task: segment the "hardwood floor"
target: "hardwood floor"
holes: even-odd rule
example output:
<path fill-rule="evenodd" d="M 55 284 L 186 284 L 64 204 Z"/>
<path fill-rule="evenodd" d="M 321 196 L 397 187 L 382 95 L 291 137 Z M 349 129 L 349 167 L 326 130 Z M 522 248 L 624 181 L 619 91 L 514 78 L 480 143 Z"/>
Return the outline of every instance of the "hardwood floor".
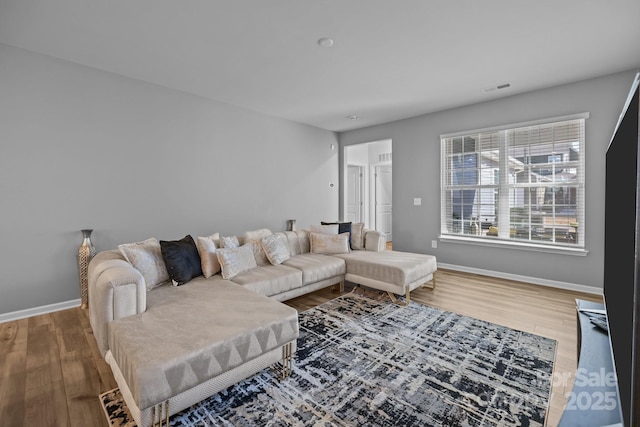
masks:
<path fill-rule="evenodd" d="M 116 387 L 110 368 L 100 356 L 89 323 L 87 310 L 76 308 L 0 324 L 0 425 L 9 427 L 28 426 L 108 426 L 97 398 L 99 393 Z M 575 298 L 600 301 L 597 296 L 441 269 L 437 274 L 437 287 L 435 291 L 424 288 L 412 292 L 411 297 L 413 301 L 556 339 L 558 343 L 555 367 L 556 377 L 569 377 L 565 385 L 562 381 L 554 381 L 547 425 L 556 427 L 566 401 L 564 394 L 570 391 L 576 364 L 576 327 Z M 337 296 L 336 290 L 328 288 L 285 302 L 300 311 L 313 307 Z M 348 283 L 345 290 L 351 290 Z"/>

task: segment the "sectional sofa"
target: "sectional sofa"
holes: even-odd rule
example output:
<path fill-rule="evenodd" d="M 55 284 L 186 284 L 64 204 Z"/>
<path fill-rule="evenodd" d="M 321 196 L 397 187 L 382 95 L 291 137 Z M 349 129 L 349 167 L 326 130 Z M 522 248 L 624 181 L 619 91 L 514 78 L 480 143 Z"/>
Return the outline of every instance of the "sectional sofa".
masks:
<path fill-rule="evenodd" d="M 298 335 L 297 311 L 281 302 L 334 284 L 343 293 L 345 280 L 386 291 L 395 300 L 394 294 L 409 296 L 410 291 L 430 281 L 435 288 L 436 261 L 434 256 L 387 251 L 383 233 L 364 229 L 361 223 L 342 233 L 339 224 L 313 226 L 308 230 L 272 233 L 269 229 L 251 230 L 240 236 L 222 236 L 218 233 L 193 239 L 190 235 L 175 241 L 163 241 L 152 238 L 98 253 L 90 262 L 88 272 L 89 318 L 100 352 L 110 366 L 124 398 L 138 426 L 167 423 L 170 416 L 270 366 L 275 366 L 283 379 L 290 373 Z"/>

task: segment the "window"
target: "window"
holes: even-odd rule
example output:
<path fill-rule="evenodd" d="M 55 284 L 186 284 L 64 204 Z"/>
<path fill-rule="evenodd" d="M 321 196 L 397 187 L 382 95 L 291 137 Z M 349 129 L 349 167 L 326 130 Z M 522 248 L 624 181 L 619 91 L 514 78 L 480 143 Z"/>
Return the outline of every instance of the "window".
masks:
<path fill-rule="evenodd" d="M 471 131 L 441 136 L 441 237 L 499 244 L 504 243 L 543 247 L 584 249 L 584 126 L 588 113 L 574 116 L 476 131 Z"/>

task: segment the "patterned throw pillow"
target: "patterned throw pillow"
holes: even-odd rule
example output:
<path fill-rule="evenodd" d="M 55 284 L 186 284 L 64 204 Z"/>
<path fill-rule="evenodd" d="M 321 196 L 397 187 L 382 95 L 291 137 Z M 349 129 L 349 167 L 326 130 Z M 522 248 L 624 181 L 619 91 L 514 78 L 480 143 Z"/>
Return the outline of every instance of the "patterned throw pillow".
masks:
<path fill-rule="evenodd" d="M 243 244 L 253 244 L 254 257 L 258 266 L 268 265 L 270 262 L 261 244 L 261 238 L 272 235 L 273 234 L 271 230 L 264 228 L 259 230 L 249 231 L 245 232 L 243 236 Z"/>
<path fill-rule="evenodd" d="M 257 266 L 253 252 L 253 245 L 249 244 L 234 248 L 223 248 L 216 251 L 221 268 L 222 275 L 224 279 L 230 279 L 241 273 L 257 267 Z"/>
<path fill-rule="evenodd" d="M 201 261 L 201 267 L 204 277 L 208 278 L 217 273 L 220 272 L 221 268 L 217 256 L 216 252 L 218 248 L 219 233 L 215 233 L 207 237 L 197 236 L 196 244 Z"/>
<path fill-rule="evenodd" d="M 290 258 L 290 254 L 288 242 L 286 236 L 282 234 L 272 234 L 272 235 L 261 238 L 261 245 L 269 261 L 273 265 L 278 265 Z"/>
<path fill-rule="evenodd" d="M 349 243 L 349 237 L 350 233 L 345 233 L 333 235 L 311 232 L 310 235 L 311 249 L 311 253 L 322 254 L 342 254 L 350 252 Z"/>
<path fill-rule="evenodd" d="M 338 226 L 338 232 L 337 234 L 347 233 L 351 233 L 352 231 L 352 222 L 321 222 L 321 225 L 333 225 L 337 224 Z M 351 242 L 351 236 L 350 239 L 350 249 L 353 249 Z"/>
<path fill-rule="evenodd" d="M 265 237 L 273 234 L 272 231 L 266 228 L 261 228 L 263 229 L 254 230 L 245 232 L 243 236 L 243 242 L 247 244 L 248 241 L 259 240 L 263 237 Z"/>
<path fill-rule="evenodd" d="M 355 250 L 359 250 L 364 249 L 364 223 L 353 223 L 351 226 L 351 248 Z"/>
<path fill-rule="evenodd" d="M 191 235 L 187 235 L 181 240 L 168 241 L 160 240 L 161 252 L 170 278 L 175 286 L 179 286 L 202 274 L 201 261 L 196 245 Z"/>
<path fill-rule="evenodd" d="M 170 280 L 166 266 L 162 256 L 160 244 L 156 238 L 150 238 L 143 241 L 132 243 L 122 244 L 117 247 L 128 262 L 141 273 L 145 281 L 146 289 L 150 290 L 157 286 Z"/>
<path fill-rule="evenodd" d="M 238 237 L 236 236 L 226 236 L 224 237 L 220 237 L 220 248 L 236 248 L 240 246 Z"/>

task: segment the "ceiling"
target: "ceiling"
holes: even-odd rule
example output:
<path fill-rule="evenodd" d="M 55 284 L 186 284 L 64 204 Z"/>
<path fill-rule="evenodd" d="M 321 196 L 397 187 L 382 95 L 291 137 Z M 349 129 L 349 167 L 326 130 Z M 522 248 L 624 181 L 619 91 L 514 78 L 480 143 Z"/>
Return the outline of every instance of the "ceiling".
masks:
<path fill-rule="evenodd" d="M 181 0 L 0 0 L 0 43 L 18 47 L 272 115 L 338 132 L 349 130 L 617 72 L 640 68 L 640 0 L 542 0 L 530 1 L 496 0 Z M 325 48 L 316 43 L 323 37 L 334 39 L 333 47 Z M 509 83 L 509 88 L 485 92 L 487 88 Z"/>

